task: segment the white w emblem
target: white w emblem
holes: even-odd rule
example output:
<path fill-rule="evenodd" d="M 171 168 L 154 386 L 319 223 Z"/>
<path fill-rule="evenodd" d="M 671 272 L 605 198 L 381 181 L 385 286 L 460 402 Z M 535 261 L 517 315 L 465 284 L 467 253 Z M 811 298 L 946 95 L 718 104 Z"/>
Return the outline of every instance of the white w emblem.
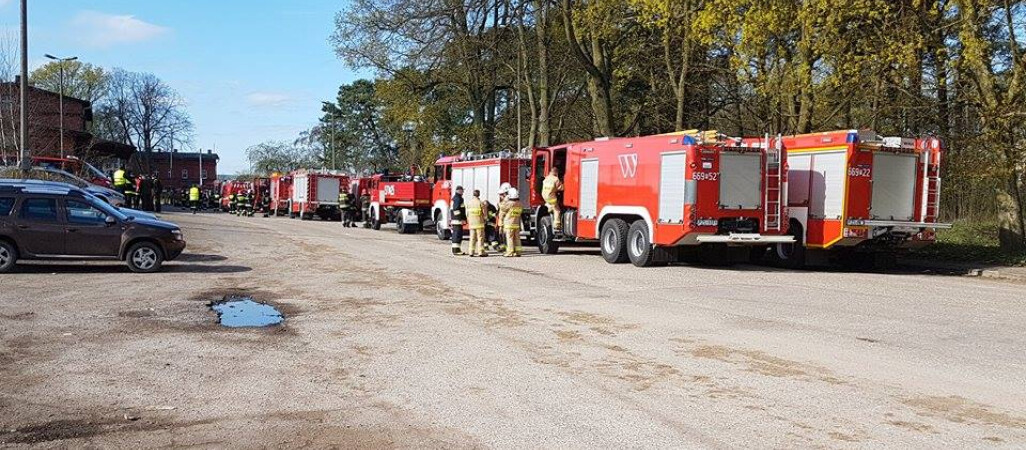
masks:
<path fill-rule="evenodd" d="M 635 152 L 634 154 L 624 154 L 618 155 L 619 163 L 623 177 L 626 178 L 634 178 L 636 174 L 638 163 L 638 156 Z"/>

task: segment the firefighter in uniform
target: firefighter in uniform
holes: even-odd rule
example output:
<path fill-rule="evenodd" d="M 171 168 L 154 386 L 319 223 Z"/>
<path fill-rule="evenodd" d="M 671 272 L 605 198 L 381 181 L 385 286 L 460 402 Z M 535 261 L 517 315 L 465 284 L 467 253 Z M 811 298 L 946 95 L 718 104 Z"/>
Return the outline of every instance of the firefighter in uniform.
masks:
<path fill-rule="evenodd" d="M 124 186 L 124 193 L 129 210 L 130 209 L 135 209 L 138 205 L 138 193 L 135 186 L 135 178 L 130 174 L 125 176 L 126 183 Z"/>
<path fill-rule="evenodd" d="M 450 224 L 452 229 L 451 238 L 451 247 L 453 255 L 458 256 L 463 254 L 461 247 L 463 232 L 463 226 L 465 214 L 465 207 L 463 197 L 463 190 L 462 186 L 457 186 L 451 203 L 450 220 Z"/>
<path fill-rule="evenodd" d="M 354 227 L 354 206 L 352 203 L 349 193 L 344 190 L 339 193 L 339 207 L 341 211 L 343 223 L 343 227 L 347 228 L 350 227 Z"/>
<path fill-rule="evenodd" d="M 468 250 L 471 257 L 480 256 L 487 256 L 484 247 L 484 234 L 485 230 L 487 202 L 480 200 L 480 191 L 475 189 L 472 198 L 466 202 L 466 214 L 467 222 L 470 233 L 470 240 Z"/>
<path fill-rule="evenodd" d="M 189 194 L 188 192 L 190 206 L 193 214 L 196 214 L 199 208 L 200 204 L 200 199 L 201 195 L 199 187 L 197 185 L 193 185 L 189 190 Z"/>
<path fill-rule="evenodd" d="M 113 184 L 115 190 L 125 196 L 129 182 L 126 176 L 126 172 L 123 166 L 120 166 L 113 174 Z"/>
<path fill-rule="evenodd" d="M 497 221 L 498 209 L 489 202 L 485 201 L 485 238 L 491 251 L 498 251 L 499 247 L 499 239 L 497 229 Z"/>
<path fill-rule="evenodd" d="M 562 231 L 561 213 L 558 202 L 557 194 L 563 190 L 563 184 L 559 178 L 557 168 L 553 167 L 550 171 L 549 175 L 543 180 L 542 196 L 550 213 L 553 217 L 553 225 L 554 231 L 558 232 Z"/>
<path fill-rule="evenodd" d="M 499 198 L 498 207 L 496 211 L 495 218 L 493 222 L 496 229 L 492 241 L 492 246 L 494 251 L 498 251 L 505 252 L 506 244 L 506 238 L 504 233 L 502 230 L 502 219 L 498 212 L 502 209 L 502 204 L 506 201 L 508 191 L 513 187 L 507 182 L 505 182 L 500 185 L 498 193 Z"/>
<path fill-rule="evenodd" d="M 519 257 L 522 253 L 522 249 L 520 235 L 522 208 L 519 201 L 519 195 L 517 189 L 510 189 L 507 193 L 507 199 L 500 205 L 499 216 L 506 238 L 506 250 L 504 256 L 509 257 Z"/>
<path fill-rule="evenodd" d="M 242 191 L 237 197 L 237 213 L 240 217 L 248 215 L 250 208 L 250 197 L 248 191 Z"/>
<path fill-rule="evenodd" d="M 234 213 L 237 207 L 237 194 L 233 192 L 229 194 L 228 211 L 226 212 L 233 213 Z"/>

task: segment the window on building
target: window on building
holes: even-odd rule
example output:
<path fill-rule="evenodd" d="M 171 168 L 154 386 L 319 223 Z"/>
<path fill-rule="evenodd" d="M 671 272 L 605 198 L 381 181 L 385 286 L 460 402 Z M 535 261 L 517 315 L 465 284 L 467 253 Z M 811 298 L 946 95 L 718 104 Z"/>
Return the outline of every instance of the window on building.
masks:
<path fill-rule="evenodd" d="M 188 169 L 183 169 L 182 172 L 182 179 L 188 179 L 189 175 L 188 174 Z"/>

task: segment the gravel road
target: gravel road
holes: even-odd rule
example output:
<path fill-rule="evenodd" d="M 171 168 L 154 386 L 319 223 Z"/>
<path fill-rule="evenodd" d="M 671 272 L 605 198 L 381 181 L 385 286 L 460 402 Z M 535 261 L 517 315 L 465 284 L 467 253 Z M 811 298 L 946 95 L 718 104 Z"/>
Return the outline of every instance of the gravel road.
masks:
<path fill-rule="evenodd" d="M 964 277 L 897 273 L 792 272 L 753 266 L 718 268 L 683 266 L 644 269 L 604 263 L 596 249 L 578 249 L 547 257 L 529 250 L 523 258 L 454 258 L 432 234 L 405 236 L 392 230 L 342 229 L 339 223 L 172 212 L 164 217 L 182 225 L 189 243 L 188 252 L 157 275 L 135 275 L 116 263 L 22 265 L 20 272 L 0 276 L 0 446 L 85 447 L 326 447 L 368 448 L 821 447 L 1026 447 L 1026 286 Z M 207 303 L 238 293 L 278 307 L 286 317 L 282 326 L 257 329 L 223 329 Z"/>

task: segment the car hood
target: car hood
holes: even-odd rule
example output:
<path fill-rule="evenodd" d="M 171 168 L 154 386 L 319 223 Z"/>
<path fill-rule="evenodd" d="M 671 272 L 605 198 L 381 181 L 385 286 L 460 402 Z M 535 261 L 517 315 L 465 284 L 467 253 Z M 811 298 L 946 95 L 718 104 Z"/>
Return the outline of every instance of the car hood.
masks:
<path fill-rule="evenodd" d="M 143 218 L 136 218 L 128 223 L 135 225 L 157 228 L 160 228 L 168 230 L 181 229 L 178 225 L 174 223 L 160 220 L 156 219 Z"/>
<path fill-rule="evenodd" d="M 121 212 L 133 218 L 140 219 L 159 220 L 156 215 L 152 213 L 139 210 L 132 209 L 126 208 L 118 208 L 120 212 Z"/>

